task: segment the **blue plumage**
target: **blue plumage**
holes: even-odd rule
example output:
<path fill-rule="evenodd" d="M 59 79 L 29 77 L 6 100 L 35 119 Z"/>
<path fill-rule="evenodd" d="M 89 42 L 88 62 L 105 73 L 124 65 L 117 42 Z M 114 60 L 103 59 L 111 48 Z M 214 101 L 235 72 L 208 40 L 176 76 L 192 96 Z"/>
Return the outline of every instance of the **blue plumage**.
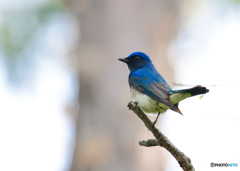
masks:
<path fill-rule="evenodd" d="M 206 88 L 201 86 L 197 86 L 190 89 L 178 90 L 172 90 L 164 79 L 158 72 L 152 63 L 150 59 L 145 53 L 141 52 L 135 52 L 125 58 L 118 59 L 127 64 L 130 71 L 128 82 L 130 87 L 130 95 L 133 102 L 137 102 L 139 107 L 145 112 L 153 114 L 158 113 L 163 113 L 169 108 L 176 112 L 182 114 L 178 107 L 178 103 L 185 98 L 200 94 L 204 94 L 208 92 Z"/>

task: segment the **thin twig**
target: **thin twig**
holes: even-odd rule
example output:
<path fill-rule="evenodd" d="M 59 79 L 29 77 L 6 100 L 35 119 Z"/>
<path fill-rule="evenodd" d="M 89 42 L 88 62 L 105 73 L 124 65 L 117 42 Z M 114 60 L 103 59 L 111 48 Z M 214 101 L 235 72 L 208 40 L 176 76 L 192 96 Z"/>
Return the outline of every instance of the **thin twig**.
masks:
<path fill-rule="evenodd" d="M 147 140 L 140 140 L 139 143 L 140 146 L 144 146 L 148 147 L 159 146 L 158 141 L 155 139 L 149 139 Z"/>
<path fill-rule="evenodd" d="M 170 152 L 175 158 L 178 162 L 184 171 L 195 171 L 194 167 L 192 166 L 190 158 L 189 158 L 182 152 L 173 145 L 167 137 L 163 134 L 154 126 L 153 125 L 150 119 L 143 113 L 139 107 L 134 104 L 130 102 L 128 105 L 129 109 L 133 111 L 144 123 L 147 128 L 151 131 L 156 139 L 155 140 L 151 139 L 146 141 L 145 140 L 141 140 L 139 143 L 140 145 L 148 147 L 152 146 L 156 146 L 158 145 L 164 148 Z"/>

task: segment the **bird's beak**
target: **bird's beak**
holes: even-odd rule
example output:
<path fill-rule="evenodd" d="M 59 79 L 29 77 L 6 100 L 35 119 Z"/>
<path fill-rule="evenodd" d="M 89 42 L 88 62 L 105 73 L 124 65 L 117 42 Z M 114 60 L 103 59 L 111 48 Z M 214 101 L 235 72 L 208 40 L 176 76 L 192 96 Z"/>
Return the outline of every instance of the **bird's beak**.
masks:
<path fill-rule="evenodd" d="M 129 62 L 129 60 L 125 58 L 120 58 L 117 60 L 124 62 L 125 63 Z"/>

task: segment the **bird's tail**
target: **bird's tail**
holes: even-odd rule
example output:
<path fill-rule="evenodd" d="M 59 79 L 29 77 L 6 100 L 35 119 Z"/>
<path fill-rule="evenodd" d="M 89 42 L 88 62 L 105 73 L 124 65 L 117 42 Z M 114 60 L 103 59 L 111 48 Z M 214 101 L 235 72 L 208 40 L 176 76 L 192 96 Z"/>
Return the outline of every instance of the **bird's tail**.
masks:
<path fill-rule="evenodd" d="M 205 94 L 210 91 L 205 87 L 203 87 L 199 85 L 194 87 L 193 88 L 180 90 L 173 90 L 169 91 L 170 96 L 170 100 L 173 104 L 177 104 L 181 101 L 189 97 L 195 96 L 196 95 Z"/>

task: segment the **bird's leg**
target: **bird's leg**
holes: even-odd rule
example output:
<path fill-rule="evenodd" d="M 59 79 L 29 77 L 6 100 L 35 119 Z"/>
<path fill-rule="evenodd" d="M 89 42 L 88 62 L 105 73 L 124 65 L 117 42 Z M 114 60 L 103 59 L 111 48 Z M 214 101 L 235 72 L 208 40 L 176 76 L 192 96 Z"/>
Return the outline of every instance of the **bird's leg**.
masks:
<path fill-rule="evenodd" d="M 153 123 L 153 127 L 154 127 L 159 117 L 160 113 L 161 112 L 159 112 L 156 119 Z"/>

